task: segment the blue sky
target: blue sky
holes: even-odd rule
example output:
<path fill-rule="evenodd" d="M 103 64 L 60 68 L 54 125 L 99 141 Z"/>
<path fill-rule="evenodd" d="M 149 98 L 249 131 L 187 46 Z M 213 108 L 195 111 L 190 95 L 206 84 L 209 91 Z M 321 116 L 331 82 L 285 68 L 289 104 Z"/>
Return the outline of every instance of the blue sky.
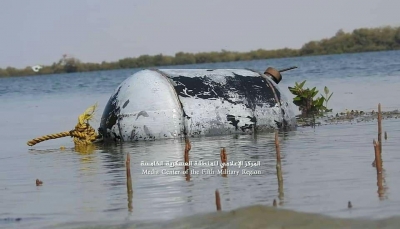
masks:
<path fill-rule="evenodd" d="M 360 27 L 375 27 L 387 25 L 400 26 L 400 0 L 309 0 L 202 0 L 120 0 L 116 1 L 106 0 L 3 0 L 0 9 L 0 67 L 14 66 L 19 68 L 39 64 L 50 64 L 60 59 L 63 54 L 69 54 L 85 62 L 113 61 L 127 57 L 136 57 L 143 54 L 160 54 L 173 55 L 178 51 L 191 52 L 228 50 L 237 51 L 248 51 L 256 49 L 299 48 L 306 42 L 332 36 L 341 28 L 348 32 Z"/>

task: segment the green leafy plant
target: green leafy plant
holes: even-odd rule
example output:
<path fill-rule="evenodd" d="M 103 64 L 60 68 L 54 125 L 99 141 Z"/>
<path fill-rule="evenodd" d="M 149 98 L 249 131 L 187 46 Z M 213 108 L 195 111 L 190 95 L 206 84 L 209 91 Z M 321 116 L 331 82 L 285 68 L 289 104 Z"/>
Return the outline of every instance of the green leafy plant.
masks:
<path fill-rule="evenodd" d="M 311 89 L 309 88 L 304 88 L 306 81 L 305 79 L 303 82 L 299 83 L 296 82 L 294 87 L 288 87 L 289 91 L 294 95 L 293 102 L 296 106 L 298 106 L 301 112 L 303 117 L 312 116 L 318 116 L 322 115 L 326 112 L 332 111 L 331 109 L 327 109 L 327 104 L 331 97 L 333 93 L 329 94 L 329 90 L 325 85 L 324 91 L 326 95 L 325 96 L 321 95 L 321 97 L 316 97 L 319 92 L 315 87 Z M 325 101 L 325 106 L 324 104 Z"/>
<path fill-rule="evenodd" d="M 321 97 L 324 98 L 325 103 L 325 107 L 327 107 L 328 103 L 328 102 L 332 96 L 333 95 L 333 91 L 330 95 L 329 93 L 329 90 L 325 85 L 324 90 L 325 95 L 324 97 L 321 93 Z M 333 109 L 329 109 L 329 110 L 326 111 L 328 112 L 333 111 L 331 110 Z"/>

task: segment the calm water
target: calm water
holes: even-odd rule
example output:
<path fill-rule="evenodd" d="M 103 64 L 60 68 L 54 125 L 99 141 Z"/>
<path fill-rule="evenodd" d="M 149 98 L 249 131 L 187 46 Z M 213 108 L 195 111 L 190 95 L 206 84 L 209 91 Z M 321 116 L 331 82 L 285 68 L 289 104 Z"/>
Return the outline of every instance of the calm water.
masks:
<path fill-rule="evenodd" d="M 276 178 L 274 137 L 270 134 L 254 136 L 231 136 L 197 139 L 192 139 L 191 160 L 209 162 L 219 160 L 219 149 L 226 146 L 229 161 L 243 161 L 260 162 L 260 165 L 249 169 L 259 171 L 261 175 L 229 175 L 225 178 L 217 174 L 204 174 L 192 175 L 190 181 L 186 181 L 184 175 L 143 175 L 141 162 L 182 160 L 184 145 L 180 140 L 135 143 L 112 146 L 99 146 L 91 155 L 74 152 L 71 138 L 47 141 L 30 148 L 26 145 L 26 141 L 41 135 L 74 129 L 78 115 L 98 101 L 99 109 L 92 126 L 97 128 L 104 107 L 114 89 L 137 69 L 113 71 L 13 78 L 0 78 L 0 117 L 2 129 L 0 133 L 0 227 L 15 227 L 38 228 L 66 222 L 68 228 L 84 222 L 94 222 L 105 224 L 110 222 L 127 223 L 167 220 L 215 211 L 214 189 L 220 189 L 222 209 L 226 211 L 257 204 L 272 205 L 273 198 L 278 200 L 278 187 Z M 392 119 L 383 121 L 383 128 L 389 135 L 383 146 L 385 189 L 383 198 L 378 197 L 376 170 L 371 165 L 374 156 L 372 142 L 377 135 L 377 121 L 322 126 L 315 129 L 303 128 L 293 132 L 280 134 L 284 188 L 284 195 L 281 208 L 345 218 L 383 218 L 398 215 L 400 210 L 400 156 L 398 152 L 400 133 L 400 119 Z M 263 72 L 268 65 L 279 68 L 298 66 L 296 70 L 284 73 L 280 88 L 290 98 L 294 98 L 286 88 L 306 78 L 308 86 L 316 86 L 322 90 L 326 84 L 334 94 L 329 104 L 337 113 L 346 109 L 377 110 L 377 103 L 382 103 L 382 110 L 399 110 L 400 82 L 400 51 L 279 59 L 270 60 L 169 67 L 174 68 L 249 68 Z M 131 156 L 131 164 L 133 189 L 132 204 L 128 205 L 125 172 L 125 159 L 128 152 Z M 157 166 L 146 169 L 182 170 L 182 167 Z M 43 181 L 43 186 L 36 187 L 35 182 L 37 178 Z M 347 201 L 353 202 L 353 209 L 347 209 Z M 60 150 L 60 146 L 65 146 L 66 150 Z M 201 171 L 202 167 L 192 167 Z"/>

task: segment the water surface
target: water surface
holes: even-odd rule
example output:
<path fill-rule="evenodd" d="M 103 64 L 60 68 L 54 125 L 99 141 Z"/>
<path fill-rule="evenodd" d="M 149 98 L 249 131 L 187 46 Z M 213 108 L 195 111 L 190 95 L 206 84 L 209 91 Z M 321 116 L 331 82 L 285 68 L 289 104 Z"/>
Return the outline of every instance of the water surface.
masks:
<path fill-rule="evenodd" d="M 273 198 L 281 202 L 280 208 L 344 218 L 383 218 L 398 215 L 400 208 L 400 179 L 398 147 L 399 132 L 399 119 L 384 120 L 383 128 L 388 134 L 388 139 L 383 142 L 384 178 L 384 194 L 379 198 L 376 171 L 371 165 L 374 155 L 372 140 L 377 137 L 377 121 L 320 126 L 316 128 L 300 128 L 296 131 L 280 134 L 284 188 L 284 198 L 279 200 L 275 164 L 275 150 L 273 134 L 231 136 L 191 139 L 190 160 L 208 162 L 219 160 L 220 147 L 226 147 L 229 161 L 253 161 L 261 164 L 251 169 L 260 171 L 260 175 L 229 175 L 225 178 L 217 174 L 194 174 L 188 182 L 184 175 L 143 175 L 140 162 L 183 160 L 184 143 L 180 140 L 128 143 L 105 146 L 100 145 L 90 154 L 75 153 L 71 138 L 46 141 L 31 148 L 26 145 L 27 141 L 40 135 L 70 130 L 76 125 L 78 115 L 97 101 L 100 107 L 92 126 L 97 128 L 104 107 L 113 91 L 123 80 L 139 69 L 11 78 L 0 78 L 0 118 L 3 129 L 0 134 L 2 150 L 0 156 L 0 227 L 14 227 L 39 228 L 67 222 L 67 227 L 86 222 L 95 222 L 106 225 L 110 222 L 128 223 L 167 220 L 215 211 L 214 190 L 218 189 L 221 195 L 222 209 L 226 211 L 257 204 L 272 205 Z M 329 104 L 337 113 L 346 109 L 375 110 L 380 101 L 384 110 L 399 109 L 400 61 L 400 51 L 265 60 L 185 66 L 174 66 L 168 68 L 251 68 L 263 72 L 267 66 L 282 68 L 294 65 L 300 68 L 284 73 L 280 88 L 287 97 L 292 98 L 286 87 L 305 79 L 310 86 L 316 86 L 322 90 L 326 84 L 334 94 Z M 130 153 L 133 190 L 132 200 L 129 205 L 126 188 L 125 161 L 126 153 Z M 183 167 L 169 168 L 165 165 L 151 168 L 182 171 Z M 44 184 L 38 187 L 34 184 L 38 177 Z M 353 209 L 347 209 L 347 201 L 352 201 Z M 60 150 L 60 146 L 65 146 L 66 150 Z M 230 169 L 238 169 L 231 165 Z"/>

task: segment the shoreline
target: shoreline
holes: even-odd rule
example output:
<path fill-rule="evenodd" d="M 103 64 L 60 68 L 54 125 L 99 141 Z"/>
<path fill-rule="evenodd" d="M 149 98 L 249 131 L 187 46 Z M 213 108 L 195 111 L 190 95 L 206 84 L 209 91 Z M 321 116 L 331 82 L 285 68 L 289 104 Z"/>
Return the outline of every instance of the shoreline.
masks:
<path fill-rule="evenodd" d="M 268 205 L 256 204 L 237 208 L 232 210 L 219 212 L 211 212 L 209 211 L 176 218 L 168 220 L 147 220 L 126 222 L 122 223 L 116 220 L 106 221 L 85 221 L 77 223 L 71 222 L 53 224 L 52 227 L 66 228 L 86 228 L 90 227 L 103 228 L 196 228 L 278 228 L 357 228 L 363 229 L 372 228 L 395 228 L 400 219 L 399 215 L 390 217 L 378 218 L 356 217 L 334 217 L 323 214 L 303 211 L 297 211 L 280 207 L 275 207 Z M 346 209 L 346 203 L 344 203 L 343 211 L 347 210 L 351 214 L 352 209 Z"/>
<path fill-rule="evenodd" d="M 4 76 L 0 75 L 0 79 L 5 78 L 24 77 L 41 76 L 58 75 L 63 74 L 80 73 L 99 72 L 104 71 L 127 70 L 141 69 L 154 68 L 159 68 L 177 66 L 181 66 L 198 65 L 207 64 L 230 63 L 250 61 L 274 60 L 280 59 L 293 58 L 309 57 L 324 56 L 331 56 L 348 55 L 352 55 L 366 53 L 392 52 L 400 51 L 400 49 L 395 49 L 391 50 L 367 51 L 354 52 L 344 53 L 322 54 L 305 55 L 301 56 L 294 56 L 280 57 L 261 59 L 240 60 L 234 61 L 209 62 L 205 63 L 183 64 L 164 65 L 154 66 L 146 66 L 131 68 L 127 68 L 105 69 L 99 69 L 83 71 L 70 72 L 70 73 L 66 72 L 54 73 L 36 73 L 25 75 L 20 75 Z M 6 70 L 0 68 L 0 72 L 1 74 L 1 70 Z M 25 70 L 23 69 L 17 69 L 20 70 Z"/>
<path fill-rule="evenodd" d="M 160 54 L 156 55 L 142 55 L 138 57 L 130 57 L 108 62 L 104 61 L 100 63 L 83 62 L 72 56 L 63 55 L 61 59 L 50 65 L 44 65 L 38 64 L 42 67 L 35 72 L 31 66 L 19 69 L 11 67 L 0 68 L 0 78 L 9 77 L 44 75 L 85 72 L 145 68 L 156 68 L 170 66 L 180 66 L 198 64 L 224 63 L 231 62 L 261 60 L 330 55 L 352 54 L 372 52 L 393 51 L 400 50 L 400 27 L 384 26 L 386 27 L 368 28 L 360 28 L 347 33 L 342 30 L 337 31 L 335 35 L 331 37 L 307 42 L 300 48 L 296 49 L 287 47 L 278 49 L 270 50 L 259 49 L 246 52 L 229 51 L 222 49 L 221 51 L 201 52 L 196 53 L 178 52 L 173 56 Z"/>

